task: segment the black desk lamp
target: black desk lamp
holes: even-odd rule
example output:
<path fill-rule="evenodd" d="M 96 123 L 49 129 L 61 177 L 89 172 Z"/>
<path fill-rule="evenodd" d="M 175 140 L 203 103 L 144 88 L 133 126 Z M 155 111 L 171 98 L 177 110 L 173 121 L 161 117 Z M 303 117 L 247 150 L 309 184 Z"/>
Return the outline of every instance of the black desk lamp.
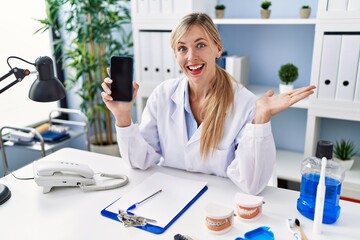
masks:
<path fill-rule="evenodd" d="M 35 66 L 38 74 L 38 77 L 32 85 L 29 92 L 29 98 L 34 101 L 41 102 L 50 102 L 60 100 L 64 98 L 66 94 L 65 90 L 62 84 L 54 75 L 53 62 L 51 58 L 46 56 L 37 58 L 34 64 L 18 57 L 12 56 L 7 59 L 7 62 L 11 70 L 6 74 L 0 78 L 0 82 L 10 76 L 14 74 L 17 80 L 15 80 L 0 90 L 0 94 L 2 93 L 24 79 L 24 78 L 32 73 L 28 69 L 12 68 L 9 63 L 9 59 L 14 58 L 21 60 L 27 63 Z M 8 200 L 11 196 L 11 192 L 7 186 L 0 184 L 0 205 Z"/>

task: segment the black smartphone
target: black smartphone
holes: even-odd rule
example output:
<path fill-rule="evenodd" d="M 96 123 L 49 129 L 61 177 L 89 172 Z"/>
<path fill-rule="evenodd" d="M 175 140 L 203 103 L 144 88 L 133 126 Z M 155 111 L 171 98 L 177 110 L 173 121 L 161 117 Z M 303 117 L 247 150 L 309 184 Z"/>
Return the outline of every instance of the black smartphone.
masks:
<path fill-rule="evenodd" d="M 110 66 L 110 77 L 113 81 L 110 86 L 111 90 L 111 95 L 114 101 L 121 101 L 128 102 L 132 101 L 133 95 L 133 58 L 126 56 L 112 56 Z"/>

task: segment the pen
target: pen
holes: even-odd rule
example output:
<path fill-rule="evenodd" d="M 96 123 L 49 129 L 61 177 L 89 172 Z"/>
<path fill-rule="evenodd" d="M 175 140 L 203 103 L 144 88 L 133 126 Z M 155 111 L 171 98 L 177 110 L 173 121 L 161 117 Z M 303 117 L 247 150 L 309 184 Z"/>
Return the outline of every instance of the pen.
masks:
<path fill-rule="evenodd" d="M 162 192 L 162 189 L 159 190 L 151 195 L 142 200 L 141 201 L 134 204 L 129 207 L 126 211 L 128 214 L 129 212 L 129 211 L 134 209 L 141 204 L 142 204 L 146 201 L 152 198 L 161 192 Z"/>

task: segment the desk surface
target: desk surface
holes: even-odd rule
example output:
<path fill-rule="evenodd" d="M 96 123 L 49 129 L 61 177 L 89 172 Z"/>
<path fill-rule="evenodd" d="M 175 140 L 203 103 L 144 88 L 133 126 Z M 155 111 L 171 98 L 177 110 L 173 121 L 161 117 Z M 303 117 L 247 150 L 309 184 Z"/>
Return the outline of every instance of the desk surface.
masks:
<path fill-rule="evenodd" d="M 156 166 L 146 171 L 130 169 L 118 158 L 69 148 L 65 148 L 45 157 L 44 160 L 60 160 L 86 163 L 96 172 L 125 174 L 130 178 L 130 183 L 124 187 L 112 190 L 95 192 L 83 192 L 78 188 L 54 188 L 49 194 L 43 194 L 41 188 L 32 180 L 25 181 L 17 180 L 10 175 L 0 179 L 0 183 L 6 184 L 12 192 L 11 200 L 0 206 L 0 233 L 1 239 L 93 239 L 129 239 L 133 240 L 164 239 L 172 240 L 175 234 L 179 233 L 188 235 L 198 240 L 227 239 L 231 240 L 244 235 L 244 233 L 260 226 L 269 226 L 274 233 L 276 238 L 285 240 L 294 239 L 287 228 L 285 222 L 288 217 L 298 218 L 304 230 L 311 239 L 312 221 L 305 218 L 296 210 L 296 201 L 299 195 L 296 191 L 268 187 L 259 195 L 264 196 L 263 216 L 255 222 L 243 222 L 235 218 L 233 228 L 224 235 L 215 235 L 207 232 L 204 226 L 204 209 L 207 203 L 214 202 L 234 207 L 234 199 L 238 188 L 228 179 L 219 177 Z M 136 228 L 124 228 L 121 223 L 101 216 L 100 211 L 113 201 L 121 196 L 154 172 L 160 172 L 191 179 L 208 181 L 208 190 L 164 233 L 160 235 L 155 235 Z M 323 225 L 323 233 L 322 238 L 327 240 L 336 239 L 359 239 L 360 231 L 358 225 L 358 218 L 360 214 L 360 204 L 341 201 L 341 212 L 340 217 L 336 223 L 331 225 Z M 15 172 L 18 177 L 33 176 L 31 164 Z"/>

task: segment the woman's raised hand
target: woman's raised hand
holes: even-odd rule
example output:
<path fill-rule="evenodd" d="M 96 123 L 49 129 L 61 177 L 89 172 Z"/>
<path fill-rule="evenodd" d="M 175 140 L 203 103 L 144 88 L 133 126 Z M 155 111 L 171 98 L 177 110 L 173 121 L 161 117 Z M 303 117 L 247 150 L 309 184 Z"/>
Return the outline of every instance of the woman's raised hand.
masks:
<path fill-rule="evenodd" d="M 267 91 L 265 94 L 256 101 L 256 107 L 255 116 L 253 122 L 255 124 L 263 124 L 270 121 L 271 117 L 285 110 L 297 102 L 305 98 L 314 93 L 315 86 L 307 86 L 301 88 L 295 89 L 291 91 L 274 96 L 274 91 L 272 90 Z"/>

